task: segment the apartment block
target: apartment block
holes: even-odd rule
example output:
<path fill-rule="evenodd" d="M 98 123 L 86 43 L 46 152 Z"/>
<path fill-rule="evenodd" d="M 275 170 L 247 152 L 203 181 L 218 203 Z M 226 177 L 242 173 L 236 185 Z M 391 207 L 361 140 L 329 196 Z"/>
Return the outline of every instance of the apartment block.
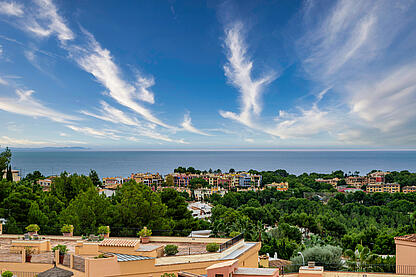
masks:
<path fill-rule="evenodd" d="M 123 184 L 125 180 L 124 178 L 120 177 L 106 177 L 102 179 L 103 185 L 107 187 L 108 186 L 112 186 L 116 187 Z"/>
<path fill-rule="evenodd" d="M 379 183 L 381 184 L 371 184 L 367 185 L 366 190 L 366 191 L 370 193 L 379 192 L 384 192 L 391 193 L 400 192 L 400 184 L 394 184 L 396 183 L 388 184 L 383 184 Z"/>
<path fill-rule="evenodd" d="M 339 180 L 340 182 L 340 179 L 338 178 L 326 179 L 318 178 L 320 179 L 315 179 L 316 182 L 321 183 L 329 184 L 333 186 L 334 187 L 336 187 Z"/>
<path fill-rule="evenodd" d="M 352 186 L 356 188 L 360 188 L 363 186 L 368 184 L 368 180 L 367 176 L 349 176 L 345 178 L 346 183 L 348 186 Z"/>
<path fill-rule="evenodd" d="M 287 191 L 289 187 L 289 186 L 288 182 L 284 182 L 278 183 L 274 182 L 270 184 L 265 184 L 266 188 L 274 188 L 280 191 Z"/>
<path fill-rule="evenodd" d="M 132 173 L 130 179 L 134 180 L 138 183 L 142 183 L 149 186 L 155 185 L 153 186 L 158 186 L 162 185 L 164 181 L 162 176 L 158 173 L 154 174 L 148 173 L 134 173 L 133 175 Z"/>
<path fill-rule="evenodd" d="M 416 192 L 416 186 L 406 186 L 402 188 L 402 192 L 405 193 L 407 193 Z"/>

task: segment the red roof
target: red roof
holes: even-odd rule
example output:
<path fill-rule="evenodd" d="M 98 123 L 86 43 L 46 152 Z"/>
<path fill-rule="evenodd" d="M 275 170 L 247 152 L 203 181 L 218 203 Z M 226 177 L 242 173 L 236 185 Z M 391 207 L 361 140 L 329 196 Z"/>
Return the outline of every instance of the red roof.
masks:
<path fill-rule="evenodd" d="M 400 240 L 407 241 L 416 242 L 416 234 L 408 234 L 410 235 L 406 235 L 393 238 L 396 240 Z"/>

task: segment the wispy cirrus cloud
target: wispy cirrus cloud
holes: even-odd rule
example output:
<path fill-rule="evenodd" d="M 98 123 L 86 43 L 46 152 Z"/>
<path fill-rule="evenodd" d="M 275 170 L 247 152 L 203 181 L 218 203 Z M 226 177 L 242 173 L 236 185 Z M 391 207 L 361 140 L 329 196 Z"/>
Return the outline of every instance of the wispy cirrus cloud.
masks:
<path fill-rule="evenodd" d="M 36 118 L 41 117 L 46 118 L 53 121 L 61 123 L 66 123 L 74 121 L 79 120 L 79 118 L 75 116 L 65 114 L 47 107 L 41 102 L 33 97 L 34 90 L 28 90 L 16 89 L 16 93 L 17 97 L 0 97 L 0 109 L 12 113 L 24 115 Z"/>
<path fill-rule="evenodd" d="M 334 123 L 326 117 L 328 113 L 320 110 L 317 104 L 324 96 L 328 90 L 327 89 L 318 94 L 316 103 L 310 108 L 305 109 L 298 106 L 299 113 L 289 113 L 281 110 L 275 119 L 276 123 L 263 124 L 259 116 L 262 110 L 261 105 L 261 100 L 262 92 L 268 84 L 274 80 L 277 76 L 275 72 L 266 72 L 264 77 L 254 80 L 252 76 L 253 62 L 247 55 L 247 47 L 243 39 L 242 34 L 243 26 L 241 22 L 233 24 L 230 28 L 225 30 L 226 36 L 225 42 L 228 52 L 227 56 L 228 62 L 224 67 L 224 70 L 229 82 L 240 91 L 241 99 L 240 114 L 222 111 L 220 112 L 223 117 L 235 120 L 250 128 L 284 139 L 300 137 L 317 134 L 322 131 L 328 130 Z M 252 119 L 257 116 L 255 121 Z"/>
<path fill-rule="evenodd" d="M 123 124 L 133 126 L 140 126 L 140 125 L 139 121 L 135 118 L 130 117 L 120 110 L 115 108 L 111 106 L 106 102 L 104 101 L 100 101 L 101 107 L 101 108 L 99 113 L 94 113 L 87 111 L 81 111 L 82 114 L 106 121 L 119 124 Z"/>
<path fill-rule="evenodd" d="M 103 85 L 108 91 L 108 95 L 122 105 L 141 115 L 146 120 L 163 127 L 170 128 L 170 126 L 164 123 L 152 114 L 152 112 L 141 104 L 136 101 L 136 99 L 145 99 L 149 102 L 153 101 L 153 95 L 147 90 L 154 83 L 150 79 L 146 79 L 142 77 L 138 77 L 138 88 L 123 79 L 121 71 L 118 66 L 114 63 L 113 58 L 109 50 L 102 48 L 101 46 L 90 33 L 84 31 L 84 32 L 88 38 L 88 43 L 85 48 L 75 47 L 70 47 L 69 50 L 71 55 L 81 68 L 95 77 L 97 81 Z"/>
<path fill-rule="evenodd" d="M 139 141 L 140 139 L 136 137 L 145 137 L 166 142 L 182 143 L 180 144 L 187 143 L 183 140 L 177 140 L 170 137 L 155 130 L 156 126 L 150 123 L 142 123 L 135 118 L 128 115 L 122 111 L 109 105 L 109 104 L 104 101 L 101 101 L 101 107 L 100 112 L 96 113 L 92 113 L 88 111 L 81 111 L 82 114 L 93 117 L 98 119 L 116 124 L 123 124 L 129 126 L 133 126 L 133 129 L 130 128 L 125 131 L 118 129 L 126 135 L 122 137 L 128 138 L 129 141 Z"/>
<path fill-rule="evenodd" d="M 59 147 L 71 146 L 75 144 L 78 144 L 83 145 L 87 143 L 83 141 L 69 140 L 59 141 L 43 140 L 39 140 L 25 139 L 13 137 L 5 136 L 1 136 L 0 139 L 0 144 L 2 145 L 6 145 L 10 147 L 29 147 L 56 146 L 61 146 Z"/>
<path fill-rule="evenodd" d="M 108 138 L 114 140 L 118 140 L 122 137 L 120 135 L 116 134 L 114 130 L 102 130 L 89 127 L 84 127 L 72 125 L 66 125 L 68 128 L 76 132 L 78 132 L 87 135 L 99 138 Z"/>
<path fill-rule="evenodd" d="M 181 125 L 183 129 L 192 133 L 193 133 L 205 136 L 211 136 L 211 135 L 205 132 L 198 129 L 192 125 L 192 120 L 190 116 L 190 114 L 189 112 L 185 114 L 184 119 L 184 120 Z"/>
<path fill-rule="evenodd" d="M 316 2 L 310 1 L 304 11 L 303 16 L 306 30 L 297 43 L 298 52 L 307 77 L 324 85 L 329 85 L 333 87 L 332 91 L 338 95 L 339 101 L 338 106 L 343 107 L 341 111 L 329 111 L 325 118 L 337 118 L 339 127 L 335 134 L 338 139 L 352 143 L 362 144 L 366 142 L 400 144 L 399 139 L 391 137 L 391 131 L 403 138 L 402 143 L 407 143 L 409 135 L 414 134 L 416 93 L 415 87 L 416 57 L 404 49 L 416 48 L 415 32 L 405 30 L 414 30 L 416 26 L 416 19 L 412 16 L 416 10 L 416 2 L 408 1 L 397 2 L 385 1 L 369 1 L 339 0 L 317 21 L 316 13 L 322 14 L 322 9 Z M 368 134 L 378 134 L 373 136 Z"/>
<path fill-rule="evenodd" d="M 27 18 L 26 23 L 24 27 L 27 31 L 31 32 L 36 35 L 42 37 L 47 37 L 53 34 L 55 34 L 62 43 L 66 41 L 74 39 L 75 37 L 74 33 L 67 26 L 65 21 L 59 14 L 57 8 L 51 0 L 35 0 L 37 7 L 37 11 L 29 15 L 31 16 Z"/>
<path fill-rule="evenodd" d="M 11 16 L 15 16 L 19 17 L 23 15 L 24 14 L 23 9 L 23 5 L 20 4 L 13 1 L 0 1 L 0 14 L 3 14 Z"/>
<path fill-rule="evenodd" d="M 239 114 L 229 111 L 220 111 L 220 114 L 224 117 L 238 121 L 247 126 L 253 127 L 254 123 L 252 119 L 253 115 L 258 116 L 262 110 L 261 105 L 261 95 L 265 87 L 277 77 L 275 72 L 266 72 L 264 76 L 256 79 L 252 77 L 253 62 L 248 56 L 247 51 L 247 47 L 244 41 L 243 34 L 243 25 L 240 21 L 233 24 L 225 30 L 226 37 L 225 42 L 228 63 L 224 67 L 225 74 L 229 83 L 238 89 L 240 93 L 240 112 Z"/>

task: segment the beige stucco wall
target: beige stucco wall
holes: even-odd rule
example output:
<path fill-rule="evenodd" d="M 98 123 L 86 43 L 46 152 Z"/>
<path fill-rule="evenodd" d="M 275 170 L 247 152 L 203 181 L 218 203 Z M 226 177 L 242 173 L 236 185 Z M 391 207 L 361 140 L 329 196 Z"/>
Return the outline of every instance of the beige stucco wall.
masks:
<path fill-rule="evenodd" d="M 416 274 L 416 242 L 405 241 L 401 240 L 395 240 L 396 246 L 396 266 L 397 270 L 396 270 L 398 274 L 402 274 L 406 273 L 407 274 L 411 273 L 412 274 Z"/>
<path fill-rule="evenodd" d="M 28 247 L 30 247 L 34 249 L 36 254 L 37 253 L 41 253 L 49 251 L 51 251 L 51 245 L 50 240 L 30 240 L 32 241 L 26 240 L 13 240 L 11 243 L 13 251 L 14 250 L 20 251 Z"/>
<path fill-rule="evenodd" d="M 164 273 L 174 273 L 176 274 L 180 271 L 184 271 L 197 274 L 206 274 L 206 269 L 207 267 L 223 261 L 216 260 L 208 261 L 198 261 L 159 265 L 155 264 L 156 259 L 144 260 L 139 261 L 119 262 L 115 263 L 107 259 L 92 259 L 87 261 L 89 274 L 88 277 L 98 277 L 102 276 L 111 277 L 119 277 L 123 276 L 134 277 L 159 277 Z M 238 259 L 238 267 L 258 267 L 258 252 L 261 246 L 259 242 L 243 254 Z"/>
<path fill-rule="evenodd" d="M 8 270 L 14 272 L 14 271 L 23 272 L 35 272 L 39 273 L 47 270 L 53 267 L 53 265 L 51 264 L 26 263 L 8 263 L 0 262 L 0 273 L 1 273 Z M 74 273 L 73 277 L 86 277 L 84 273 L 74 270 L 70 269 L 66 267 L 62 267 L 63 269 L 71 271 Z"/>

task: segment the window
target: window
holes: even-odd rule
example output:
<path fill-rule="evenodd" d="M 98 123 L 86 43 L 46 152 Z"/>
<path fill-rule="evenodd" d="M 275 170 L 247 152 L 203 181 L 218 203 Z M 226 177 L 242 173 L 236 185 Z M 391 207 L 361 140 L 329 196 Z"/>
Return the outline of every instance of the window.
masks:
<path fill-rule="evenodd" d="M 223 277 L 223 274 L 215 274 L 215 277 Z"/>

